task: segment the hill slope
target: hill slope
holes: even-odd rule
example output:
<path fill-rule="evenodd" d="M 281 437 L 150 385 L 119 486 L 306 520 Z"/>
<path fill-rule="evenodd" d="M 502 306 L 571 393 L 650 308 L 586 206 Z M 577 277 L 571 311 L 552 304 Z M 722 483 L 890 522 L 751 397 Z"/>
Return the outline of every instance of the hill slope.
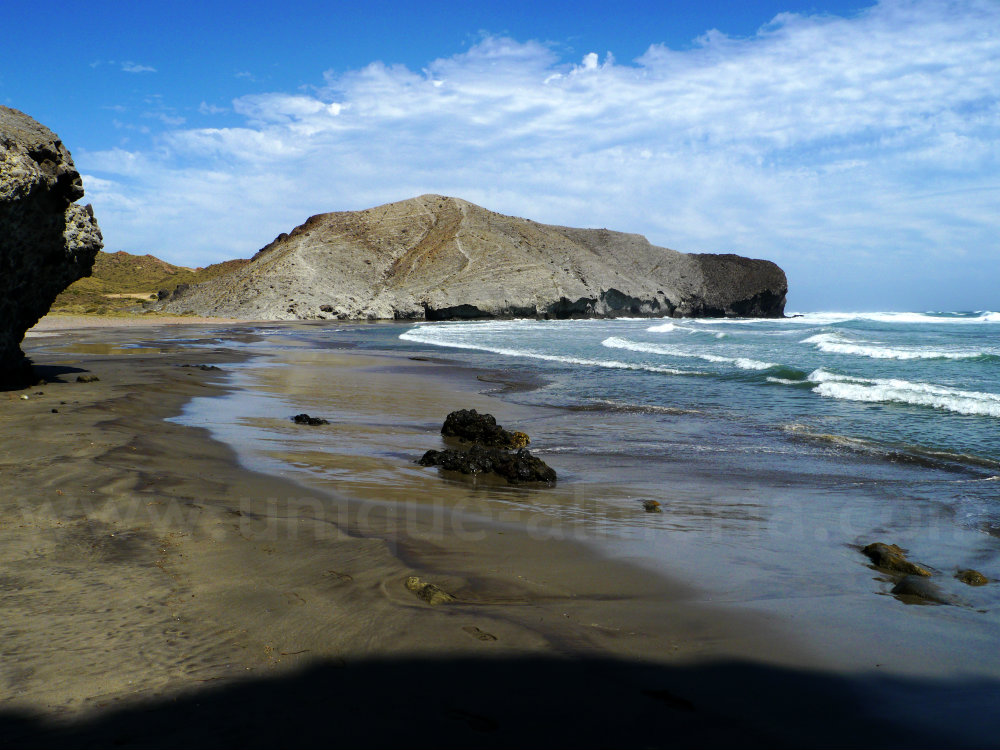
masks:
<path fill-rule="evenodd" d="M 287 235 L 282 234 L 242 267 L 202 284 L 177 292 L 157 307 L 168 312 L 267 319 L 433 319 L 514 316 L 568 317 L 630 315 L 711 315 L 782 316 L 787 285 L 784 272 L 773 263 L 727 255 L 690 255 L 651 245 L 642 235 L 554 226 L 494 213 L 460 199 L 426 195 L 362 211 L 316 215 Z"/>
<path fill-rule="evenodd" d="M 228 261 L 198 269 L 172 265 L 149 254 L 140 256 L 121 251 L 112 253 L 99 252 L 95 260 L 91 275 L 73 283 L 57 297 L 51 308 L 51 312 L 103 313 L 135 306 L 140 301 L 155 298 L 160 290 L 171 292 L 180 284 L 197 284 L 230 272 L 250 261 L 244 260 Z"/>

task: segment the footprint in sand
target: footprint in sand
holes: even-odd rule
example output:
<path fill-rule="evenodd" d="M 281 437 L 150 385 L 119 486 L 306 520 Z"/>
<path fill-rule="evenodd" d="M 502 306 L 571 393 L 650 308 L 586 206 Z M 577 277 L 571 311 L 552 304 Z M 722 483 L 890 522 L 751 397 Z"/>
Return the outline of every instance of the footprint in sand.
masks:
<path fill-rule="evenodd" d="M 494 641 L 498 640 L 497 637 L 490 633 L 484 631 L 475 626 L 466 626 L 461 629 L 471 636 L 482 641 Z"/>
<path fill-rule="evenodd" d="M 347 573 L 330 569 L 323 573 L 323 577 L 333 579 L 334 581 L 346 583 L 353 582 L 353 577 Z"/>

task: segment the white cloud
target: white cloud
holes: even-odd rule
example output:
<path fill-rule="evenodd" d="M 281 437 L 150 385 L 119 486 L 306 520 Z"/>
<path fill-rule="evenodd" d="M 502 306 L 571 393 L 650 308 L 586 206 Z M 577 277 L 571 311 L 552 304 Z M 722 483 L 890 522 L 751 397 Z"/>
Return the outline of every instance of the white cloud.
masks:
<path fill-rule="evenodd" d="M 312 94 L 275 92 L 237 98 L 232 110 L 246 120 L 240 128 L 170 129 L 148 152 L 79 154 L 77 162 L 106 182 L 88 186 L 109 247 L 142 248 L 190 265 L 251 252 L 313 213 L 364 207 L 432 191 L 461 196 L 492 209 L 549 222 L 643 232 L 657 243 L 689 251 L 732 251 L 776 260 L 788 269 L 797 306 L 830 304 L 853 287 L 868 291 L 870 278 L 907 285 L 895 305 L 931 305 L 919 296 L 941 290 L 939 280 L 969 275 L 966 291 L 994 295 L 982 278 L 1000 259 L 996 206 L 1000 190 L 1000 8 L 994 0 L 888 0 L 853 19 L 782 14 L 749 39 L 733 39 L 709 30 L 690 51 L 654 45 L 631 65 L 588 52 L 578 64 L 565 63 L 545 44 L 487 37 L 461 55 L 432 61 L 421 71 L 375 63 L 340 75 L 328 72 Z M 127 194 L 148 203 L 140 212 L 110 196 Z"/>
<path fill-rule="evenodd" d="M 150 66 L 143 65 L 129 61 L 123 61 L 121 64 L 121 70 L 130 73 L 135 73 L 156 72 L 156 69 Z"/>

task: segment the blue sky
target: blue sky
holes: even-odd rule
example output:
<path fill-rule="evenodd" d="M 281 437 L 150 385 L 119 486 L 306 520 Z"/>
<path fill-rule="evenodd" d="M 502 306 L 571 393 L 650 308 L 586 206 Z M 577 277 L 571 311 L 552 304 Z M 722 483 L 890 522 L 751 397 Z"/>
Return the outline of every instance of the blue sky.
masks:
<path fill-rule="evenodd" d="M 939 0 L 604 3 L 184 2 L 88 3 L 20 2 L 4 8 L 5 42 L 0 51 L 0 103 L 24 110 L 57 132 L 72 150 L 110 251 L 151 252 L 174 263 L 197 265 L 250 254 L 315 213 L 367 207 L 428 192 L 456 195 L 501 212 L 564 225 L 597 226 L 645 234 L 654 243 L 689 252 L 732 252 L 775 260 L 789 273 L 793 309 L 1000 309 L 1000 1 Z"/>

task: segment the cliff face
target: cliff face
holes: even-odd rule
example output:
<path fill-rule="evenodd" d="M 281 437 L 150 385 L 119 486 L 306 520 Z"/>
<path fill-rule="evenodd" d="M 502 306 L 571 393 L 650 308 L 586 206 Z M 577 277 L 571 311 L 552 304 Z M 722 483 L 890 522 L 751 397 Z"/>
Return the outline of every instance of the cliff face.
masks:
<path fill-rule="evenodd" d="M 318 215 L 265 247 L 246 265 L 235 272 L 174 294 L 158 306 L 165 311 L 260 319 L 441 319 L 521 316 L 555 317 L 650 316 L 782 316 L 787 286 L 784 272 L 773 263 L 730 255 L 693 255 L 653 246 L 642 235 L 554 226 L 497 214 L 459 199 L 429 195 L 361 211 Z"/>
<path fill-rule="evenodd" d="M 74 281 L 89 274 L 95 256 L 102 246 L 102 237 L 90 206 L 79 206 L 74 203 L 84 195 L 81 179 L 66 148 L 54 133 L 23 113 L 0 105 L 0 270 L 0 386 L 23 385 L 31 381 L 30 367 L 19 347 L 24 333 L 45 314 L 58 294 Z"/>

